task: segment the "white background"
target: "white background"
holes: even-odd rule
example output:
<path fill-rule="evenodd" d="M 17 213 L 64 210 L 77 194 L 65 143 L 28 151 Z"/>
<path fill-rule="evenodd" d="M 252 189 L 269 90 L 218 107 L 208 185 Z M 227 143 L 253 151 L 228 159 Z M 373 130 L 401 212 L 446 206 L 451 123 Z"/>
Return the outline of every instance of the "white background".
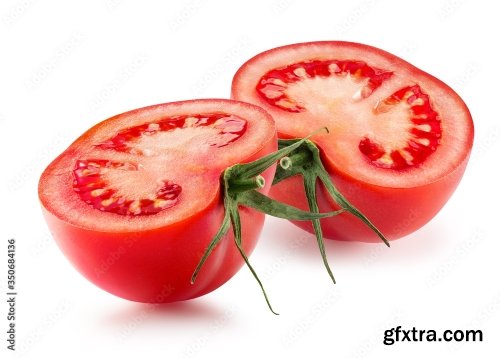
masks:
<path fill-rule="evenodd" d="M 498 225 L 500 126 L 498 122 L 500 82 L 498 44 L 500 30 L 495 2 L 440 0 L 431 2 L 375 1 L 306 1 L 280 0 L 245 2 L 186 1 L 173 4 L 117 0 L 71 2 L 65 1 L 7 0 L 0 2 L 0 84 L 1 222 L 0 279 L 1 284 L 0 349 L 2 357 L 15 356 L 37 357 L 61 354 L 73 357 L 104 356 L 135 357 L 142 354 L 153 357 L 237 356 L 242 357 L 273 356 L 384 357 L 419 357 L 423 354 L 446 357 L 499 357 L 500 347 L 500 245 Z M 456 193 L 441 212 L 426 227 L 386 248 L 382 245 L 327 242 L 327 252 L 339 283 L 332 285 L 324 269 L 313 238 L 288 223 L 269 219 L 251 260 L 263 279 L 278 316 L 271 315 L 253 278 L 245 267 L 225 286 L 202 298 L 158 307 L 124 301 L 98 289 L 76 272 L 56 247 L 41 216 L 36 190 L 38 178 L 45 166 L 87 128 L 112 115 L 151 104 L 200 97 L 228 97 L 232 75 L 243 62 L 263 50 L 293 42 L 340 39 L 370 44 L 394 53 L 448 83 L 464 98 L 474 117 L 476 129 L 475 147 L 467 171 Z M 403 342 L 388 346 L 382 344 L 384 330 L 400 325 L 407 329 L 483 329 L 483 343 Z M 17 239 L 18 257 L 17 353 L 6 350 L 5 286 L 7 238 Z"/>

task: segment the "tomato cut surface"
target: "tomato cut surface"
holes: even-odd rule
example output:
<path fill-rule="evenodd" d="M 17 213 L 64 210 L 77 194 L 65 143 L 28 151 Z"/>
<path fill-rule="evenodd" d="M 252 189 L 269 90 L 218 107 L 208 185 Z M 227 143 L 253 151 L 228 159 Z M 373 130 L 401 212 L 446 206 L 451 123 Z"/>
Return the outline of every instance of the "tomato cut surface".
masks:
<path fill-rule="evenodd" d="M 39 184 L 39 195 L 48 225 L 59 246 L 76 268 L 93 283 L 107 291 L 129 300 L 158 303 L 188 299 L 202 295 L 216 289 L 234 275 L 244 263 L 239 250 L 250 253 L 255 246 L 264 221 L 264 215 L 248 207 L 241 211 L 241 248 L 236 248 L 232 242 L 233 233 L 229 232 L 213 251 L 204 264 L 195 284 L 191 284 L 192 275 L 204 253 L 217 233 L 225 215 L 221 185 L 221 174 L 228 168 L 238 163 L 251 162 L 277 150 L 276 126 L 269 114 L 254 105 L 230 100 L 208 99 L 162 104 L 138 109 L 115 116 L 100 123 L 88 130 L 51 163 L 42 174 Z M 273 165 L 261 173 L 259 181 L 263 195 L 269 191 L 275 169 Z"/>
<path fill-rule="evenodd" d="M 248 115 L 248 106 L 234 102 L 230 104 L 221 101 L 219 107 L 212 102 L 194 101 L 154 106 L 119 115 L 97 125 L 79 139 L 48 167 L 41 179 L 40 195 L 44 203 L 58 216 L 75 225 L 106 231 L 125 230 L 139 227 L 156 228 L 191 216 L 211 203 L 218 194 L 220 173 L 227 167 L 243 160 L 267 141 L 273 125 L 266 115 L 252 107 L 252 115 Z"/>
<path fill-rule="evenodd" d="M 388 233 L 389 238 L 401 237 L 426 223 L 444 204 L 453 191 L 461 177 L 469 156 L 473 139 L 473 126 L 470 114 L 462 99 L 447 85 L 396 56 L 370 46 L 348 42 L 330 41 L 297 44 L 281 47 L 264 52 L 247 61 L 238 71 L 233 79 L 232 98 L 259 105 L 271 114 L 276 121 L 280 138 L 301 138 L 322 127 L 328 127 L 329 133 L 316 134 L 312 139 L 320 148 L 323 161 L 337 185 L 346 192 L 346 196 Z M 345 226 L 345 233 L 341 234 L 343 215 L 325 220 L 323 224 L 337 222 L 340 229 L 332 229 L 327 237 L 371 241 L 376 238 L 366 230 Z M 413 207 L 420 212 L 418 220 L 397 233 L 392 230 L 401 215 L 392 211 L 406 211 Z M 281 183 L 272 190 L 277 199 L 304 206 L 304 202 L 285 193 L 292 188 L 291 184 Z M 419 199 L 417 193 L 425 188 L 437 197 L 424 203 L 423 198 L 429 197 L 428 192 Z M 399 204 L 386 206 L 389 200 Z M 444 179 L 451 176 L 453 180 Z"/>

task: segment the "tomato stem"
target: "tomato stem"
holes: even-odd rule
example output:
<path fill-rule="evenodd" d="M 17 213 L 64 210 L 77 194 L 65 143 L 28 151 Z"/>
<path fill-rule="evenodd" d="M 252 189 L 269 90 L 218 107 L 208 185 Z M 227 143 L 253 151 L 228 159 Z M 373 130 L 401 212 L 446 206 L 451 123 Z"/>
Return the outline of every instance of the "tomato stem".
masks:
<path fill-rule="evenodd" d="M 288 157 L 284 157 L 280 159 L 279 163 L 280 167 L 286 170 L 287 169 L 291 168 L 292 164 L 292 160 Z"/>
<path fill-rule="evenodd" d="M 291 155 L 285 158 L 289 159 L 284 163 L 284 167 L 281 160 L 280 163 L 280 167 L 283 169 L 287 170 L 293 167 L 293 166 L 297 167 L 301 167 L 305 165 L 310 164 L 313 159 L 311 153 L 304 151 L 299 151 L 301 152 L 296 152 L 291 154 Z"/>
<path fill-rule="evenodd" d="M 208 246 L 195 269 L 191 278 L 191 283 L 194 284 L 201 269 L 218 243 L 226 236 L 230 226 L 232 226 L 235 244 L 242 258 L 260 286 L 269 309 L 275 314 L 263 285 L 256 272 L 252 266 L 243 248 L 239 209 L 240 205 L 249 207 L 269 215 L 290 220 L 318 220 L 322 218 L 340 214 L 344 209 L 328 213 L 310 212 L 302 210 L 274 200 L 255 190 L 264 187 L 265 182 L 261 174 L 267 169 L 290 154 L 304 143 L 307 138 L 293 142 L 287 146 L 283 146 L 279 150 L 253 162 L 235 165 L 226 169 L 222 175 L 221 182 L 223 193 L 225 213 L 223 221 L 217 233 Z"/>
<path fill-rule="evenodd" d="M 265 187 L 265 181 L 264 176 L 258 175 L 252 178 L 238 178 L 231 180 L 229 184 L 231 189 L 234 193 L 239 192 L 243 192 L 255 189 L 259 189 Z"/>
<path fill-rule="evenodd" d="M 387 246 L 391 246 L 385 237 L 366 216 L 365 216 L 342 195 L 334 185 L 328 173 L 324 167 L 321 160 L 319 150 L 315 144 L 308 140 L 303 140 L 293 139 L 291 140 L 279 140 L 279 148 L 289 148 L 290 146 L 300 142 L 300 146 L 293 150 L 285 164 L 277 167 L 277 171 L 272 185 L 274 185 L 292 176 L 299 175 L 303 176 L 304 187 L 309 207 L 311 213 L 319 213 L 319 209 L 316 194 L 316 185 L 319 179 L 333 199 L 342 209 L 342 211 L 346 211 L 357 217 L 376 233 Z M 323 235 L 319 218 L 311 218 L 318 245 L 323 262 L 326 269 L 334 284 L 335 280 L 329 265 L 325 252 Z"/>
<path fill-rule="evenodd" d="M 262 290 L 266 302 L 270 310 L 275 314 L 263 285 L 243 248 L 239 206 L 244 206 L 252 208 L 266 214 L 289 220 L 311 220 L 315 232 L 319 249 L 325 267 L 334 284 L 335 279 L 329 265 L 326 255 L 320 219 L 337 215 L 346 211 L 356 216 L 372 229 L 389 246 L 388 242 L 381 232 L 335 188 L 321 161 L 318 148 L 307 138 L 302 139 L 286 140 L 280 140 L 277 151 L 253 162 L 235 165 L 226 169 L 223 174 L 221 180 L 223 191 L 225 214 L 222 224 L 201 258 L 191 278 L 191 283 L 194 283 L 202 267 L 216 246 L 226 235 L 231 225 L 235 244 L 241 256 Z M 304 211 L 297 208 L 272 199 L 257 191 L 265 185 L 265 181 L 261 174 L 277 162 L 280 162 L 272 185 L 295 175 L 302 175 L 307 198 L 310 211 Z M 316 187 L 318 180 L 322 183 L 330 195 L 339 205 L 342 209 L 326 213 L 320 213 L 316 195 Z"/>

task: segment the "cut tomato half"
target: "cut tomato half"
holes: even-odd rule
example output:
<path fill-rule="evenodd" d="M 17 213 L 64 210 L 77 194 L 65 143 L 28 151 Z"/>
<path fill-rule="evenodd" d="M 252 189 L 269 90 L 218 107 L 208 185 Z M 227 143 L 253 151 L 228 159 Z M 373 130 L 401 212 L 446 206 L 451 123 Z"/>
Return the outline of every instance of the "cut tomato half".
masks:
<path fill-rule="evenodd" d="M 396 239 L 415 231 L 431 219 L 443 206 L 454 191 L 464 172 L 473 142 L 473 125 L 470 113 L 462 99 L 446 84 L 392 54 L 370 46 L 350 42 L 329 41 L 296 44 L 277 48 L 262 53 L 247 61 L 236 73 L 232 86 L 232 98 L 258 105 L 270 113 L 276 121 L 279 139 L 301 138 L 318 128 L 327 127 L 329 131 L 314 136 L 312 140 L 320 149 L 323 163 L 335 184 L 348 200 L 362 212 L 390 239 Z M 346 213 L 322 220 L 322 227 L 325 237 L 340 240 L 379 241 L 377 235 L 353 216 Z M 300 178 L 292 177 L 274 186 L 270 194 L 275 198 L 305 209 L 308 205 Z M 318 202 L 321 210 L 329 211 L 339 207 L 327 194 L 322 186 L 318 184 Z M 311 223 L 296 223 L 311 232 Z"/>
<path fill-rule="evenodd" d="M 134 301 L 159 303 L 193 298 L 214 290 L 234 275 L 244 262 L 237 248 L 226 240 L 220 242 L 206 261 L 195 285 L 191 283 L 191 277 L 203 254 L 216 234 L 225 215 L 220 176 L 226 168 L 238 163 L 252 162 L 276 150 L 277 145 L 275 125 L 271 117 L 261 109 L 253 105 L 234 101 L 209 99 L 162 104 L 126 112 L 99 123 L 80 137 L 49 165 L 42 175 L 39 184 L 39 195 L 47 222 L 59 246 L 76 268 L 94 284 L 118 296 Z M 249 208 L 241 211 L 241 246 L 247 254 L 253 250 L 264 221 L 264 214 Z M 262 173 L 262 194 L 269 191 L 275 168 L 271 166 Z"/>

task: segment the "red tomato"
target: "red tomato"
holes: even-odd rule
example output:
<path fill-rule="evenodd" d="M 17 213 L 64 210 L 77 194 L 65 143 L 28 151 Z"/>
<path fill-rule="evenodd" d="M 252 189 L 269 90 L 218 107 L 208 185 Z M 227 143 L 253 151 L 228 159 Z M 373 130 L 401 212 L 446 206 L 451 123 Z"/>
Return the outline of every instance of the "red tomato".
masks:
<path fill-rule="evenodd" d="M 331 41 L 296 44 L 270 50 L 253 57 L 239 69 L 234 78 L 232 88 L 232 98 L 255 104 L 269 112 L 275 118 L 279 137 L 284 139 L 302 137 L 321 127 L 328 127 L 329 133 L 315 135 L 312 139 L 320 149 L 323 163 L 339 191 L 390 239 L 396 239 L 413 232 L 429 221 L 444 205 L 458 185 L 467 164 L 473 141 L 473 125 L 470 113 L 461 98 L 446 84 L 399 58 L 382 50 L 361 44 Z M 345 213 L 321 220 L 325 238 L 373 242 L 380 240 L 373 231 L 352 215 Z M 270 196 L 303 209 L 308 207 L 301 179 L 297 176 L 285 180 L 273 187 Z M 319 208 L 325 211 L 337 210 L 338 206 L 326 193 L 323 186 L 317 185 Z M 311 223 L 295 223 L 312 233 Z"/>
<path fill-rule="evenodd" d="M 146 107 L 118 115 L 99 123 L 85 133 L 51 163 L 42 174 L 39 185 L 39 195 L 46 220 L 60 248 L 72 263 L 87 279 L 108 292 L 133 301 L 158 303 L 189 299 L 208 293 L 223 284 L 237 272 L 244 262 L 231 240 L 232 231 L 218 244 L 204 265 L 194 286 L 190 282 L 193 271 L 221 224 L 224 214 L 220 184 L 221 173 L 230 165 L 252 161 L 276 150 L 277 145 L 275 125 L 271 117 L 261 109 L 249 104 L 227 100 L 195 100 Z M 253 250 L 264 221 L 264 215 L 250 208 L 241 208 L 243 247 L 248 254 Z M 275 169 L 274 165 L 262 174 L 267 183 L 260 192 L 268 193 Z"/>

